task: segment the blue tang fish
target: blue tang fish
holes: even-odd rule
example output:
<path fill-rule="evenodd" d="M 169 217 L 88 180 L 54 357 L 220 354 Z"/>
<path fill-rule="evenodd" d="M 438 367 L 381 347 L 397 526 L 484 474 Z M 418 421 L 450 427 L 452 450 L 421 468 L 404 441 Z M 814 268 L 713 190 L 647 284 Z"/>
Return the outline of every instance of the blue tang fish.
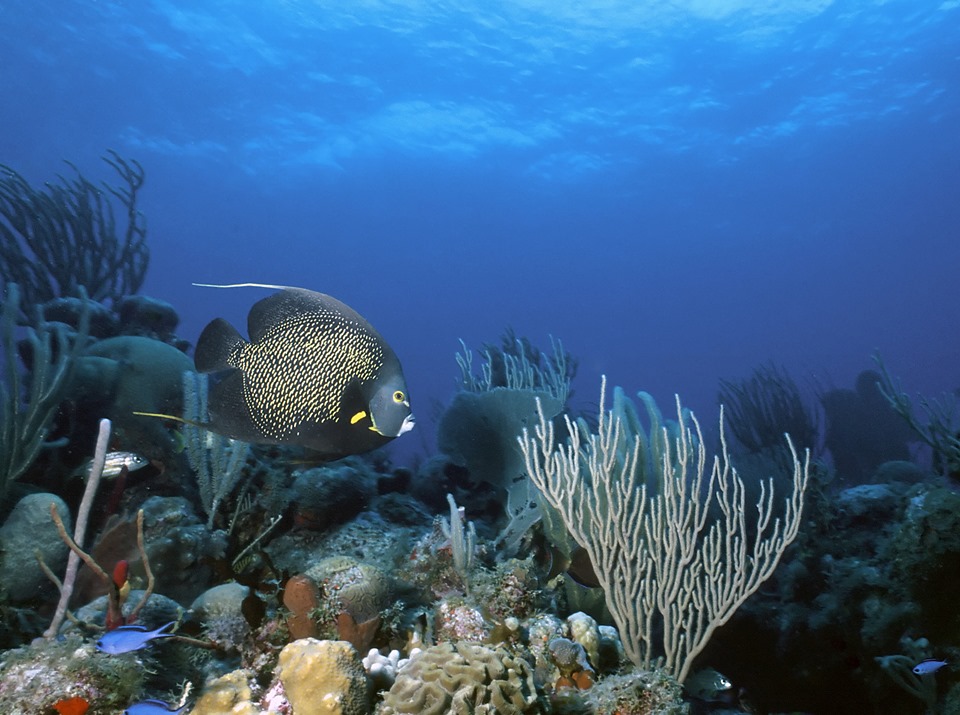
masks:
<path fill-rule="evenodd" d="M 120 654 L 139 650 L 145 647 L 154 639 L 169 637 L 173 637 L 174 633 L 164 632 L 177 622 L 173 621 L 162 626 L 152 631 L 141 625 L 129 625 L 121 626 L 104 634 L 102 638 L 97 642 L 96 647 L 103 652 L 110 654 Z"/>
<path fill-rule="evenodd" d="M 186 711 L 187 706 L 185 705 L 177 709 L 173 710 L 164 702 L 156 699 L 150 699 L 132 705 L 124 711 L 124 715 L 178 715 Z"/>
<path fill-rule="evenodd" d="M 937 672 L 940 669 L 948 664 L 945 660 L 926 659 L 915 666 L 912 670 L 912 672 L 918 675 L 924 675 Z"/>

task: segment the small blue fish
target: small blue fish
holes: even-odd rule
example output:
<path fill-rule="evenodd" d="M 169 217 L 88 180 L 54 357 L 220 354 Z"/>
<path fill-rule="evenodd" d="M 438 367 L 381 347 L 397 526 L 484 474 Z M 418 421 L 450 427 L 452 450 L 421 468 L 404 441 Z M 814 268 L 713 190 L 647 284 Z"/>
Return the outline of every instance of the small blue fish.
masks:
<path fill-rule="evenodd" d="M 156 699 L 150 699 L 132 705 L 124 711 L 124 715 L 178 715 L 186 711 L 187 707 L 186 705 L 174 710 L 164 702 Z"/>
<path fill-rule="evenodd" d="M 140 625 L 129 625 L 121 626 L 108 632 L 97 642 L 96 647 L 103 652 L 115 655 L 134 651 L 144 648 L 154 639 L 171 637 L 175 634 L 164 631 L 177 623 L 173 621 L 151 631 Z"/>
<path fill-rule="evenodd" d="M 946 660 L 926 659 L 915 666 L 912 670 L 916 675 L 924 675 L 934 673 L 948 664 Z"/>

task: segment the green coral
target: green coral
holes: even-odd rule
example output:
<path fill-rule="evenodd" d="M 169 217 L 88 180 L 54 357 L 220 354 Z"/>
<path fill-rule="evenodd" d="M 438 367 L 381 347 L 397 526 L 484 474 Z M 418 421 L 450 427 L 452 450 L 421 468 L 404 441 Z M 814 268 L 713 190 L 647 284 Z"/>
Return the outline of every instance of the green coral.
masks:
<path fill-rule="evenodd" d="M 21 311 L 20 288 L 16 283 L 8 283 L 0 323 L 0 347 L 4 357 L 3 374 L 0 378 L 0 497 L 5 496 L 8 489 L 33 464 L 46 442 L 57 409 L 65 396 L 79 351 L 85 341 L 89 323 L 89 311 L 87 307 L 82 310 L 78 333 L 71 338 L 63 328 L 44 322 L 37 313 L 35 328 L 28 329 L 26 338 L 32 357 L 29 373 L 29 380 L 25 380 L 17 358 L 16 322 Z"/>

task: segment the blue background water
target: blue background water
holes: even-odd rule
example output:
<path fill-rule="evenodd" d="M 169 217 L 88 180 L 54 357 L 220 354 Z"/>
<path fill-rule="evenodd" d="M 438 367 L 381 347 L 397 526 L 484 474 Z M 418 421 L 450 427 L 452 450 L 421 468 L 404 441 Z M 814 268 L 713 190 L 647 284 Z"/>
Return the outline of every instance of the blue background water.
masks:
<path fill-rule="evenodd" d="M 69 158 L 92 178 L 116 179 L 98 159 L 108 147 L 142 162 L 148 174 L 140 205 L 148 220 L 152 262 L 144 292 L 174 302 L 183 318 L 180 334 L 191 340 L 217 314 L 243 325 L 247 308 L 264 291 L 214 291 L 189 284 L 252 281 L 304 286 L 335 295 L 364 313 L 393 345 L 403 361 L 422 425 L 452 390 L 458 337 L 475 346 L 495 340 L 507 325 L 543 343 L 554 334 L 581 360 L 578 398 L 595 402 L 601 371 L 628 389 L 647 389 L 666 407 L 674 391 L 712 422 L 718 377 L 741 378 L 766 359 L 782 364 L 803 384 L 850 386 L 876 347 L 909 390 L 936 393 L 960 386 L 960 231 L 960 3 L 905 0 L 886 2 L 683 0 L 676 2 L 518 0 L 509 2 L 54 1 L 0 5 L 0 159 L 36 183 L 52 178 Z M 430 439 L 430 429 L 421 429 L 409 447 Z"/>

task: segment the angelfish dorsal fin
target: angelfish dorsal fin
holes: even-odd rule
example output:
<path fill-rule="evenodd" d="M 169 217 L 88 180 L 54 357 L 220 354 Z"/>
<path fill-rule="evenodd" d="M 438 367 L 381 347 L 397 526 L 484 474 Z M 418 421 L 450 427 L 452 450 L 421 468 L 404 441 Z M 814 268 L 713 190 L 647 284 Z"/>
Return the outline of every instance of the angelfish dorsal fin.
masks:
<path fill-rule="evenodd" d="M 221 318 L 216 318 L 205 327 L 198 339 L 194 357 L 195 366 L 199 372 L 206 373 L 224 370 L 232 367 L 229 363 L 229 357 L 234 348 L 246 342 L 240 333 L 227 321 Z"/>

